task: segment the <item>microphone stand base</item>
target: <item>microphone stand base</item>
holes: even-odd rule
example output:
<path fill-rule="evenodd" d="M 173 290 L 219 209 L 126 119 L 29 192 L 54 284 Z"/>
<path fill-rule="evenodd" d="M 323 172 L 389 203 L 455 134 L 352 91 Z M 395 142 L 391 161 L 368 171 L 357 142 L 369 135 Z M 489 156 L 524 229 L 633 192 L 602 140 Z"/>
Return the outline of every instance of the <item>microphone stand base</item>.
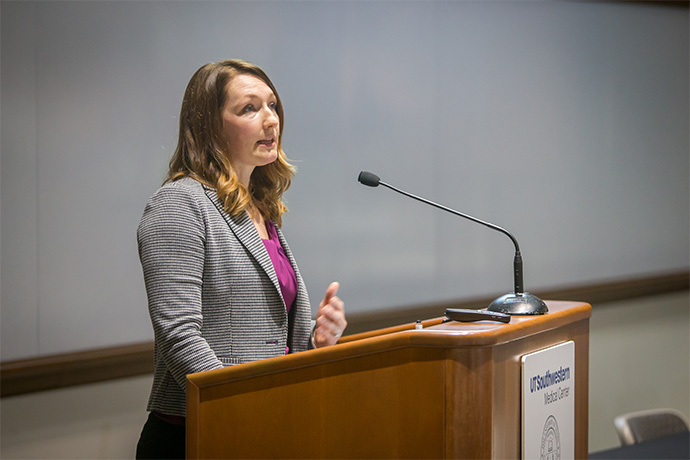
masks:
<path fill-rule="evenodd" d="M 548 309 L 545 303 L 537 297 L 528 293 L 515 293 L 513 292 L 500 297 L 491 302 L 487 310 L 493 312 L 498 312 L 513 315 L 540 315 L 548 313 Z"/>

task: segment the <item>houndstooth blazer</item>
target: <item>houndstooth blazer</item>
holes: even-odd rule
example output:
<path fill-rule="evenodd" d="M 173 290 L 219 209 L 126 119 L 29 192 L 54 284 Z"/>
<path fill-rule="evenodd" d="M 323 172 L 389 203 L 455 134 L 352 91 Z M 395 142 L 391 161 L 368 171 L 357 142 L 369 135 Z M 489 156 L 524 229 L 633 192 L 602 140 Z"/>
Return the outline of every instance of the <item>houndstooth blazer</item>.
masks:
<path fill-rule="evenodd" d="M 226 213 L 214 190 L 188 177 L 164 185 L 149 199 L 137 232 L 138 245 L 155 339 L 155 371 L 148 409 L 172 415 L 186 415 L 186 374 L 282 355 L 288 346 L 292 353 L 309 348 L 311 325 L 311 311 L 307 292 L 293 256 L 281 231 L 277 229 L 280 242 L 295 272 L 298 285 L 297 295 L 288 320 L 276 273 L 262 240 L 246 212 L 235 218 Z"/>

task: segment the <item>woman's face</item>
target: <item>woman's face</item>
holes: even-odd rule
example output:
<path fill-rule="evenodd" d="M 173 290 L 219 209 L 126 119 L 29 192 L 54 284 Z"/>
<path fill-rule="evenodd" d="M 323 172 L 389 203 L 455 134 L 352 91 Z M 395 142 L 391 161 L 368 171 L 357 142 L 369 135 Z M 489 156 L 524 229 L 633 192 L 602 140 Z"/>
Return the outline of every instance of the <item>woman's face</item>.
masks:
<path fill-rule="evenodd" d="M 249 74 L 239 74 L 233 78 L 226 87 L 227 97 L 225 106 L 222 111 L 223 134 L 227 143 L 230 159 L 242 183 L 248 185 L 251 174 L 255 167 L 269 164 L 277 159 L 280 122 L 277 111 L 277 98 L 269 86 L 261 79 Z"/>

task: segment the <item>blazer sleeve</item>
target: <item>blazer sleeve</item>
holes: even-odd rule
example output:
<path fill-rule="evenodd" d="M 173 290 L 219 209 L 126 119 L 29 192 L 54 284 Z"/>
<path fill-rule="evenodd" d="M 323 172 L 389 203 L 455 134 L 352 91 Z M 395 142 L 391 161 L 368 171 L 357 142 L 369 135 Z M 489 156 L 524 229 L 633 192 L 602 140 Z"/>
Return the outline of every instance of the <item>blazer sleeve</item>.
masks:
<path fill-rule="evenodd" d="M 144 275 L 150 313 L 156 341 L 156 352 L 181 387 L 186 389 L 186 374 L 198 372 L 224 367 L 201 334 L 202 324 L 202 282 L 205 254 L 205 221 L 200 204 L 196 202 L 197 197 L 183 186 L 173 183 L 160 189 L 148 202 L 137 232 L 139 253 Z"/>

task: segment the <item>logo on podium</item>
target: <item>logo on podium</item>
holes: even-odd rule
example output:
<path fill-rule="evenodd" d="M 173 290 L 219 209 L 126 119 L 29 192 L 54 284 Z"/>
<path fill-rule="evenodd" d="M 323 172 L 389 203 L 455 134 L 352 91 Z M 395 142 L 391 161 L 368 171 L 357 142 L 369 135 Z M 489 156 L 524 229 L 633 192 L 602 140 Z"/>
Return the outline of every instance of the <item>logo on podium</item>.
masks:
<path fill-rule="evenodd" d="M 572 340 L 539 351 L 522 356 L 522 459 L 558 460 L 574 458 L 574 417 L 575 345 Z"/>
<path fill-rule="evenodd" d="M 541 447 L 541 460 L 560 460 L 561 457 L 560 452 L 560 435 L 557 422 L 553 415 L 548 415 L 542 436 Z"/>

